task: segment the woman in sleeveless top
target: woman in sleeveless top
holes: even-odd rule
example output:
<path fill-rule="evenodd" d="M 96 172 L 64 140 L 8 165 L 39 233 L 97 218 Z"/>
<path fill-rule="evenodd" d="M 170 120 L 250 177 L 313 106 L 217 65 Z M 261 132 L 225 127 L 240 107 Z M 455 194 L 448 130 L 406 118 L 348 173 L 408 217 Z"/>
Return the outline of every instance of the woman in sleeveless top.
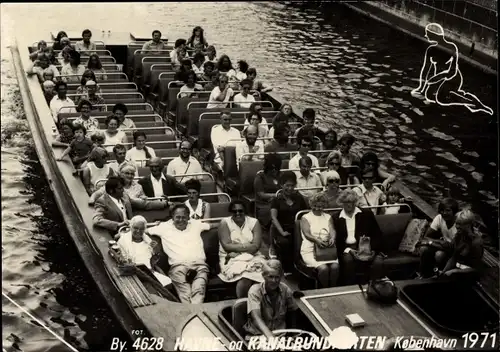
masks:
<path fill-rule="evenodd" d="M 261 241 L 261 228 L 257 219 L 245 215 L 245 210 L 244 203 L 239 200 L 234 200 L 229 205 L 229 210 L 233 215 L 222 220 L 218 229 L 220 245 L 219 248 L 219 253 L 221 272 L 219 276 L 223 282 L 237 282 L 236 287 L 236 294 L 238 298 L 246 297 L 251 286 L 256 282 L 263 282 L 262 271 L 262 265 L 265 261 L 265 257 L 260 253 Z"/>
<path fill-rule="evenodd" d="M 152 148 L 146 146 L 147 135 L 142 131 L 134 131 L 133 136 L 133 141 L 134 147 L 127 151 L 126 156 L 126 160 L 134 164 L 138 167 L 145 166 L 145 162 L 143 163 L 144 160 L 149 160 L 157 156 Z"/>
<path fill-rule="evenodd" d="M 198 220 L 199 219 L 205 219 L 210 218 L 210 204 L 200 199 L 201 182 L 196 179 L 190 179 L 184 183 L 187 190 L 188 200 L 185 201 L 186 206 L 189 208 L 190 214 L 190 218 Z"/>
<path fill-rule="evenodd" d="M 96 191 L 100 187 L 96 187 L 96 181 L 102 179 L 106 179 L 110 176 L 114 176 L 114 172 L 106 162 L 108 158 L 108 152 L 103 148 L 95 147 L 89 155 L 88 162 L 82 173 L 83 183 L 89 195 Z M 100 186 L 105 185 L 101 181 Z"/>
<path fill-rule="evenodd" d="M 107 130 L 104 130 L 106 150 L 110 153 L 113 152 L 113 147 L 117 144 L 122 144 L 127 143 L 127 139 L 126 134 L 122 131 L 118 129 L 119 124 L 119 120 L 115 115 L 111 115 L 106 118 L 105 124 L 106 123 Z"/>
<path fill-rule="evenodd" d="M 311 198 L 310 203 L 312 210 L 303 216 L 301 220 L 301 229 L 302 241 L 300 253 L 305 265 L 316 269 L 317 279 L 322 287 L 332 287 L 336 285 L 340 273 L 338 259 L 326 260 L 321 261 L 316 259 L 315 254 L 315 245 L 323 248 L 334 246 L 336 234 L 334 228 L 331 216 L 323 211 L 327 204 L 327 200 L 325 195 L 321 193 L 317 193 Z"/>

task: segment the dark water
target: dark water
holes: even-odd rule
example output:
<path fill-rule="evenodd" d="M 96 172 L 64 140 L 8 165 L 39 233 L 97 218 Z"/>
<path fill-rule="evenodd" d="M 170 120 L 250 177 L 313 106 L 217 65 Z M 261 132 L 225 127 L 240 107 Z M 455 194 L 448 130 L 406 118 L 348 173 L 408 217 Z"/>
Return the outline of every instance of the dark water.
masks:
<path fill-rule="evenodd" d="M 257 68 L 259 77 L 269 83 L 290 103 L 301 108 L 316 108 L 324 123 L 332 126 L 340 133 L 350 131 L 358 140 L 354 148 L 358 151 L 370 149 L 377 152 L 392 172 L 397 174 L 414 191 L 432 204 L 449 192 L 460 201 L 471 203 L 494 233 L 498 233 L 497 150 L 496 125 L 490 125 L 488 116 L 458 108 L 444 108 L 425 104 L 409 94 L 417 85 L 425 45 L 373 21 L 364 19 L 339 6 L 320 9 L 300 9 L 267 2 L 263 3 L 127 3 L 126 7 L 119 3 L 89 4 L 28 5 L 2 4 L 2 195 L 3 287 L 18 302 L 32 311 L 60 335 L 68 336 L 81 350 L 96 351 L 105 349 L 111 337 L 123 335 L 96 289 L 67 233 L 37 160 L 23 114 L 19 93 L 7 47 L 15 34 L 48 39 L 48 33 L 57 29 L 80 30 L 86 27 L 117 31 L 149 31 L 158 27 L 170 38 L 186 37 L 195 25 L 203 25 L 209 42 L 215 44 L 219 55 L 226 52 L 233 60 L 244 59 Z M 2 309 L 4 346 L 10 351 L 64 351 L 64 346 L 4 299 Z M 496 107 L 496 81 L 462 64 L 464 88 L 477 95 L 487 105 Z M 356 104 L 350 103 L 345 97 L 350 97 Z"/>

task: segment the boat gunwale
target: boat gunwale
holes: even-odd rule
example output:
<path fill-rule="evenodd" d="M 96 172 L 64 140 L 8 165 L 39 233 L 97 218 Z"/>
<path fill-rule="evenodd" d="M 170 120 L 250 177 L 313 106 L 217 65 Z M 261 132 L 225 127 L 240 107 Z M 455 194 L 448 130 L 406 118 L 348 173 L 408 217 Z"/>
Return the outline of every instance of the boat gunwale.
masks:
<path fill-rule="evenodd" d="M 70 172 L 70 164 L 54 160 L 57 152 L 48 141 L 52 127 L 54 125 L 49 108 L 46 103 L 40 86 L 36 77 L 26 77 L 26 69 L 29 58 L 22 56 L 19 48 L 29 47 L 29 45 L 21 45 L 16 37 L 16 47 L 12 50 L 17 52 L 19 62 L 16 68 L 16 73 L 21 86 L 25 85 L 28 93 L 23 94 L 23 101 L 26 106 L 29 101 L 31 113 L 26 112 L 28 121 L 33 128 L 32 132 L 34 137 L 39 135 L 40 141 L 34 138 L 36 149 L 48 158 L 40 158 L 50 185 L 62 214 L 71 236 L 86 266 L 97 285 L 114 314 L 130 336 L 134 337 L 131 326 L 126 324 L 122 317 L 125 312 L 117 307 L 125 305 L 131 314 L 127 318 L 127 322 L 132 316 L 135 323 L 146 325 L 144 317 L 140 317 L 143 307 L 132 308 L 120 291 L 115 288 L 121 297 L 117 295 L 107 295 L 106 283 L 102 277 L 98 281 L 91 270 L 99 260 L 102 272 L 115 266 L 113 262 L 97 243 L 102 242 L 97 239 L 109 236 L 106 232 L 87 225 L 84 219 L 84 215 L 93 211 L 88 205 L 78 201 L 73 197 L 68 182 L 76 179 L 64 175 L 63 170 Z M 400 181 L 396 181 L 404 197 L 409 196 L 419 201 L 418 208 L 423 214 L 431 219 L 437 214 L 436 210 L 412 192 Z M 210 310 L 221 309 L 232 304 L 235 300 L 231 299 L 215 302 L 204 303 L 199 305 L 191 305 L 191 315 L 198 315 Z M 156 304 L 172 310 L 181 307 L 185 308 L 186 304 L 174 302 L 155 296 Z M 286 100 L 276 92 L 264 93 L 263 98 L 267 97 L 271 102 L 281 106 L 281 102 Z M 64 192 L 70 200 L 72 215 L 68 213 L 66 208 L 62 209 L 60 204 L 65 201 L 61 197 Z M 218 330 L 226 337 L 228 333 L 224 327 L 214 324 Z M 300 118 L 304 110 L 294 107 L 295 115 Z M 76 220 L 84 226 L 72 225 L 70 220 Z M 80 251 L 92 247 L 94 253 L 88 253 Z M 87 194 L 81 184 L 78 190 L 72 190 Z M 106 273 L 106 280 L 114 281 L 112 275 Z M 183 326 L 179 326 L 176 336 L 180 336 Z M 53 183 L 63 185 L 63 189 L 57 189 Z M 81 239 L 81 233 L 85 234 L 86 244 Z M 49 118 L 52 123 L 48 124 Z"/>

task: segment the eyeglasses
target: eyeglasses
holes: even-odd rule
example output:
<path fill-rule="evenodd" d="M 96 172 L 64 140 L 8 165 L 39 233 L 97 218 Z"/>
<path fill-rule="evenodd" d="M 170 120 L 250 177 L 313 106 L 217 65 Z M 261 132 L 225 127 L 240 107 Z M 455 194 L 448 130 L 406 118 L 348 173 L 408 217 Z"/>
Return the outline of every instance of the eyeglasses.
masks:
<path fill-rule="evenodd" d="M 244 213 L 244 210 L 242 209 L 233 209 L 232 212 L 236 214 L 239 214 Z"/>
<path fill-rule="evenodd" d="M 338 179 L 329 179 L 328 178 L 327 183 L 331 184 L 335 183 L 339 183 L 341 181 Z"/>

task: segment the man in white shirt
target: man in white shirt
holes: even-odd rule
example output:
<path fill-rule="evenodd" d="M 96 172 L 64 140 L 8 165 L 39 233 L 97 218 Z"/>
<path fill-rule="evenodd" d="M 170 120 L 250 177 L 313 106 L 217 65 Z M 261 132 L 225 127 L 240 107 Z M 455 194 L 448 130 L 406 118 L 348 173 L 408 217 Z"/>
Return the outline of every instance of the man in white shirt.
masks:
<path fill-rule="evenodd" d="M 253 153 L 264 153 L 264 145 L 261 140 L 257 140 L 258 134 L 258 130 L 256 126 L 250 125 L 244 132 L 245 140 L 238 143 L 235 150 L 236 156 L 237 166 L 239 170 L 240 160 L 260 160 L 264 158 L 264 155 L 257 155 L 253 156 L 251 155 L 247 155 L 243 156 L 244 154 Z"/>
<path fill-rule="evenodd" d="M 174 44 L 174 48 L 170 53 L 169 55 L 171 59 L 171 63 L 174 68 L 180 66 L 181 64 L 179 59 L 178 54 L 180 51 L 185 49 L 187 43 L 185 39 L 177 39 Z"/>
<path fill-rule="evenodd" d="M 234 94 L 233 90 L 229 86 L 228 82 L 229 80 L 227 76 L 222 73 L 219 78 L 219 86 L 215 87 L 212 91 L 209 98 L 209 102 L 207 105 L 207 109 L 218 108 L 226 108 L 230 99 Z"/>
<path fill-rule="evenodd" d="M 254 96 L 250 94 L 250 90 L 252 86 L 252 82 L 250 80 L 246 79 L 242 80 L 240 84 L 242 88 L 242 92 L 235 95 L 234 99 L 233 100 L 235 104 L 237 107 L 246 108 L 250 108 L 251 104 L 256 101 L 255 100 Z"/>
<path fill-rule="evenodd" d="M 297 176 L 297 188 L 306 188 L 317 187 L 317 189 L 305 190 L 298 190 L 308 201 L 315 193 L 322 191 L 322 184 L 319 174 L 311 172 L 312 162 L 310 157 L 306 156 L 299 159 L 299 166 L 300 170 Z"/>
<path fill-rule="evenodd" d="M 159 225 L 148 229 L 150 234 L 159 236 L 161 239 L 163 250 L 168 257 L 170 268 L 168 275 L 171 279 L 180 299 L 181 303 L 186 303 L 199 304 L 204 302 L 206 287 L 208 279 L 209 269 L 206 263 L 206 257 L 201 233 L 210 229 L 210 225 L 197 220 L 189 219 L 189 209 L 184 203 L 174 205 L 172 212 L 172 219 Z"/>
<path fill-rule="evenodd" d="M 309 138 L 306 137 L 298 141 L 299 147 L 299 152 L 294 157 L 290 159 L 289 164 L 289 169 L 299 169 L 299 163 L 300 159 L 307 156 L 311 159 L 313 169 L 314 168 L 319 168 L 319 162 L 316 156 L 309 153 L 313 146 L 313 141 Z M 297 173 L 297 177 L 300 176 L 298 171 Z M 316 171 L 319 172 L 319 170 Z"/>
<path fill-rule="evenodd" d="M 385 196 L 381 189 L 373 185 L 375 179 L 375 175 L 373 171 L 368 171 L 362 174 L 362 184 L 352 189 L 357 194 L 359 198 L 358 202 L 358 206 L 362 207 L 371 206 L 377 206 L 381 204 L 385 201 Z M 373 208 L 375 209 L 371 209 L 376 216 L 378 208 Z"/>
<path fill-rule="evenodd" d="M 211 132 L 211 139 L 212 145 L 214 149 L 214 161 L 220 168 L 222 171 L 223 163 L 223 153 L 226 145 L 228 141 L 236 139 L 237 140 L 241 138 L 240 131 L 233 127 L 231 127 L 231 123 L 232 119 L 230 111 L 222 111 L 220 115 L 221 124 L 213 126 Z"/>
<path fill-rule="evenodd" d="M 183 184 L 187 181 L 191 179 L 196 179 L 201 180 L 204 176 L 185 176 L 177 177 L 177 175 L 189 174 L 202 173 L 203 171 L 202 167 L 198 160 L 191 155 L 192 150 L 192 146 L 190 142 L 186 140 L 181 143 L 179 151 L 179 156 L 169 162 L 168 166 L 166 171 L 167 175 L 176 176 L 176 181 Z"/>
<path fill-rule="evenodd" d="M 75 50 L 79 52 L 83 55 L 87 55 L 88 56 L 92 54 L 92 53 L 96 51 L 97 47 L 95 43 L 90 41 L 91 37 L 92 37 L 92 33 L 89 29 L 85 29 L 84 31 L 83 29 L 82 36 L 83 40 L 81 41 L 76 42 L 75 46 Z"/>
<path fill-rule="evenodd" d="M 53 118 L 56 123 L 58 123 L 58 116 L 59 110 L 63 107 L 72 107 L 62 111 L 68 113 L 76 113 L 75 105 L 74 101 L 66 97 L 67 91 L 67 82 L 60 81 L 56 83 L 55 89 L 57 93 L 57 95 L 53 97 L 50 103 L 50 109 L 52 113 Z"/>
<path fill-rule="evenodd" d="M 115 157 L 115 159 L 108 163 L 113 170 L 116 175 L 120 174 L 119 173 L 119 169 L 122 164 L 127 162 L 126 159 L 126 154 L 127 150 L 125 146 L 121 144 L 118 144 L 113 147 L 113 153 Z"/>

